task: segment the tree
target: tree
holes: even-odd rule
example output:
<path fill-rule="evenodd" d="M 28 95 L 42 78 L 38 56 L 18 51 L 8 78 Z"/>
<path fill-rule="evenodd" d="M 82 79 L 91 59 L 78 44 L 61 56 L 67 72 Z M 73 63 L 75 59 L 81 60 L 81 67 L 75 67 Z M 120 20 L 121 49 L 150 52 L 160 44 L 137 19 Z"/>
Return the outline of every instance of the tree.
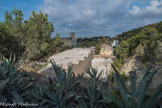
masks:
<path fill-rule="evenodd" d="M 162 33 L 162 21 L 158 24 L 157 29 L 158 33 Z"/>
<path fill-rule="evenodd" d="M 0 53 L 1 53 L 7 56 L 8 58 L 10 54 L 10 53 L 15 54 L 17 54 L 17 49 L 21 48 L 20 47 L 19 44 L 17 40 L 18 39 L 13 36 L 11 36 L 11 35 L 7 28 L 6 23 L 2 22 L 4 23 L 0 22 Z"/>
<path fill-rule="evenodd" d="M 129 56 L 131 56 L 135 54 L 135 50 L 136 48 L 140 43 L 140 36 L 136 35 L 137 36 L 134 36 L 130 38 L 129 37 L 126 41 L 128 42 L 129 46 L 129 52 L 128 50 Z"/>
<path fill-rule="evenodd" d="M 158 33 L 156 29 L 151 27 L 144 27 L 138 35 L 139 37 L 140 35 L 140 42 L 144 49 L 144 61 L 146 62 L 147 61 L 151 61 L 151 63 L 154 59 L 155 55 L 156 44 L 157 44 Z"/>
<path fill-rule="evenodd" d="M 40 58 L 45 55 L 46 51 L 46 50 L 49 46 L 48 40 L 51 39 L 51 35 L 54 30 L 53 28 L 53 24 L 50 22 L 49 22 L 47 18 L 49 16 L 46 14 L 44 14 L 40 11 L 38 14 L 33 11 L 31 16 L 30 17 L 28 22 L 26 22 L 27 28 L 28 26 L 27 31 L 27 37 L 25 47 L 26 45 L 26 53 L 27 51 L 26 55 L 27 53 L 26 57 L 32 60 L 35 60 Z"/>
<path fill-rule="evenodd" d="M 5 20 L 6 26 L 10 34 L 11 35 L 15 37 L 16 39 L 17 37 L 18 42 L 21 47 L 20 46 L 18 50 L 17 48 L 17 53 L 19 54 L 23 52 L 24 50 L 24 38 L 23 23 L 23 15 L 22 11 L 15 8 L 14 8 L 12 12 L 10 14 L 7 10 L 5 13 Z"/>
<path fill-rule="evenodd" d="M 128 56 L 129 54 L 129 45 L 127 41 L 122 41 L 119 46 L 118 46 L 116 50 L 116 54 L 117 58 L 121 61 L 122 64 Z"/>

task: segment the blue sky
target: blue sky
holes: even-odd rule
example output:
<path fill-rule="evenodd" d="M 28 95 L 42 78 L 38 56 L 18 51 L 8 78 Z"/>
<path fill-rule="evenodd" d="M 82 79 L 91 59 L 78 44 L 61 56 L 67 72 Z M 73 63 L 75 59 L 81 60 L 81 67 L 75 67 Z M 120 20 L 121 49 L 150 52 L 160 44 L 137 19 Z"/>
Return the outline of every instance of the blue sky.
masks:
<path fill-rule="evenodd" d="M 60 33 L 61 37 L 68 37 L 70 32 L 75 32 L 77 37 L 105 36 L 107 35 L 112 36 L 116 36 L 116 35 L 131 29 L 162 21 L 162 0 L 0 0 L 0 22 L 4 21 L 4 14 L 6 10 L 10 12 L 12 11 L 13 7 L 15 7 L 22 10 L 24 15 L 24 19 L 28 19 L 28 18 L 31 14 L 32 10 L 36 11 L 37 12 L 41 10 L 43 12 L 48 14 L 49 16 L 49 21 L 53 22 L 55 31 L 53 35 L 53 37 L 56 33 Z"/>
<path fill-rule="evenodd" d="M 0 21 L 4 21 L 5 20 L 4 15 L 6 10 L 10 12 L 12 11 L 15 6 L 16 8 L 22 10 L 24 15 L 24 19 L 29 19 L 27 18 L 31 15 L 32 9 L 33 11 L 37 11 L 39 10 L 38 7 L 39 5 L 43 4 L 43 0 L 0 0 Z"/>

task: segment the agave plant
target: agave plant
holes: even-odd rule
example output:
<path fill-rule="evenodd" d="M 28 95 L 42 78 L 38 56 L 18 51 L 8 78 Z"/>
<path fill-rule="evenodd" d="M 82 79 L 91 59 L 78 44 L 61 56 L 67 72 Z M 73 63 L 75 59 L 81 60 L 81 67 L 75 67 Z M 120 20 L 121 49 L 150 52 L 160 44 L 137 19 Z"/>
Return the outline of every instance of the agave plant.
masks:
<path fill-rule="evenodd" d="M 69 107 L 73 107 L 75 105 L 71 102 L 70 102 L 74 96 L 75 95 L 74 93 L 70 91 L 71 92 L 65 92 L 63 89 L 62 83 L 61 85 L 59 84 L 57 84 L 54 90 L 51 90 L 47 87 L 40 87 L 40 91 L 38 92 L 40 93 L 38 97 L 42 102 L 41 101 L 40 106 L 46 107 L 50 107 L 63 108 L 67 108 L 69 105 Z"/>
<path fill-rule="evenodd" d="M 18 69 L 20 62 L 15 65 L 15 57 L 16 56 L 12 57 L 12 54 L 9 59 L 4 58 L 6 57 L 1 58 L 0 71 L 0 102 L 22 102 L 25 100 L 23 99 L 27 94 L 25 96 L 24 92 L 25 90 L 33 85 L 33 83 L 30 83 L 29 80 L 32 80 L 30 78 L 24 79 L 24 77 L 22 77 L 23 73 L 22 70 L 18 70 Z"/>
<path fill-rule="evenodd" d="M 41 88 L 40 89 L 40 98 L 41 96 L 43 100 L 42 105 L 44 105 L 46 103 L 50 104 L 46 106 L 50 107 L 48 106 L 52 105 L 59 108 L 64 108 L 71 105 L 68 104 L 74 103 L 72 101 L 69 103 L 67 103 L 71 100 L 75 100 L 73 99 L 75 94 L 72 89 L 76 87 L 76 86 L 81 83 L 80 82 L 79 80 L 75 80 L 75 76 L 73 72 L 72 71 L 72 67 L 69 67 L 67 72 L 62 69 L 63 68 L 58 67 L 54 61 L 55 60 L 51 60 L 51 61 L 55 75 L 54 77 L 50 77 L 49 80 L 50 83 L 52 87 L 51 86 L 51 90 L 49 89 L 43 88 L 45 87 Z M 52 88 L 55 87 L 54 89 Z M 72 104 L 71 107 L 73 106 Z M 54 85 L 53 83 L 54 81 Z"/>
<path fill-rule="evenodd" d="M 55 75 L 57 76 L 53 77 L 55 84 L 60 84 L 61 85 L 62 84 L 63 85 L 63 89 L 66 91 L 69 91 L 75 87 L 79 84 L 80 84 L 80 80 L 75 80 L 75 75 L 72 70 L 72 67 L 70 66 L 68 67 L 68 71 L 67 72 L 62 69 L 63 68 L 58 67 L 54 61 L 55 60 L 51 60 L 51 61 Z"/>
<path fill-rule="evenodd" d="M 157 90 L 155 90 L 153 94 L 146 100 L 144 100 L 145 96 L 146 96 L 146 92 L 149 86 L 152 81 L 153 76 L 156 74 L 161 67 L 154 69 L 151 73 L 151 70 L 152 66 L 150 65 L 148 69 L 145 72 L 142 79 L 139 84 L 137 88 L 136 86 L 137 86 L 136 82 L 137 78 L 136 75 L 136 71 L 131 71 L 129 72 L 130 82 L 130 91 L 127 89 L 119 73 L 116 68 L 112 65 L 113 68 L 115 72 L 115 78 L 117 82 L 119 89 L 119 90 L 121 94 L 122 100 L 116 95 L 111 93 L 110 91 L 106 90 L 100 86 L 98 89 L 101 91 L 103 95 L 105 100 L 110 103 L 110 102 L 114 102 L 119 108 L 151 108 L 157 101 L 158 100 L 162 97 L 162 83 Z"/>
<path fill-rule="evenodd" d="M 101 92 L 97 90 L 97 86 L 100 84 L 96 84 L 99 82 L 99 79 L 102 73 L 101 71 L 98 75 L 97 72 L 95 69 L 90 69 L 92 70 L 88 70 L 87 73 L 86 77 L 88 78 L 88 82 L 82 81 L 83 87 L 85 87 L 87 94 L 86 93 L 81 95 L 82 96 L 77 96 L 76 99 L 78 101 L 80 108 L 98 108 L 96 107 L 100 104 L 99 103 L 103 101 L 102 98 L 102 96 Z M 88 83 L 91 85 L 86 84 Z"/>

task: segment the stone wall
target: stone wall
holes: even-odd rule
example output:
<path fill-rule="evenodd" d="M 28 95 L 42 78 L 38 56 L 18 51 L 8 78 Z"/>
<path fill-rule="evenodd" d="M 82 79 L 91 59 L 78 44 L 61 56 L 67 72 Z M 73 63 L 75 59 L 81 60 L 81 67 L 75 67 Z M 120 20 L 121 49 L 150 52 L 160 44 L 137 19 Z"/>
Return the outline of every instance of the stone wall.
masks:
<path fill-rule="evenodd" d="M 60 42 L 63 42 L 65 46 L 71 46 L 72 48 L 73 44 L 73 40 L 69 38 L 60 38 Z"/>

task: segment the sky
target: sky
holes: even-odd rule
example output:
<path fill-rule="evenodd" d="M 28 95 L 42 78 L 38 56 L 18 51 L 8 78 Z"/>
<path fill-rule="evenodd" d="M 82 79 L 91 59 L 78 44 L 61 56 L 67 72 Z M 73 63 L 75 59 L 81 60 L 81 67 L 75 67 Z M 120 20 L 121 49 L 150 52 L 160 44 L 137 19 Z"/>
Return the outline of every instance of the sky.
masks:
<path fill-rule="evenodd" d="M 22 11 L 24 15 L 24 19 L 28 19 L 31 14 L 32 10 L 37 12 L 41 11 L 48 14 L 49 21 L 53 23 L 54 27 L 54 33 L 51 35 L 55 36 L 56 33 L 59 33 L 61 37 L 68 37 L 70 32 L 75 32 L 77 37 L 82 37 L 105 36 L 110 36 L 112 37 L 132 29 L 144 26 L 149 24 L 156 23 L 162 21 L 162 0 L 0 0 L 0 22 L 1 22 L 5 21 L 4 14 L 7 9 L 10 13 L 15 6 L 18 9 L 22 10 Z"/>

